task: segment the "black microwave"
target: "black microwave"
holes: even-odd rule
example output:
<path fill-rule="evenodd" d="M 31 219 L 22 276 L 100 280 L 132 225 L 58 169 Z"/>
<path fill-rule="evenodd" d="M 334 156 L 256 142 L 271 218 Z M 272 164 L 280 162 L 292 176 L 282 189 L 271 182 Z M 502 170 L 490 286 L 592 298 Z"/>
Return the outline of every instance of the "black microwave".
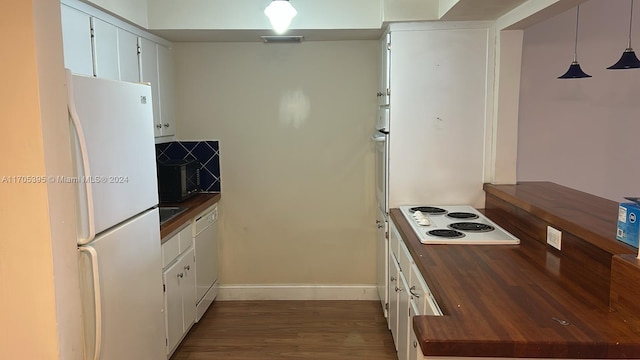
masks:
<path fill-rule="evenodd" d="M 166 161 L 158 162 L 157 171 L 159 199 L 160 202 L 177 202 L 185 200 L 201 191 L 200 180 L 200 171 L 201 165 L 199 161 L 195 160 L 168 160 Z"/>

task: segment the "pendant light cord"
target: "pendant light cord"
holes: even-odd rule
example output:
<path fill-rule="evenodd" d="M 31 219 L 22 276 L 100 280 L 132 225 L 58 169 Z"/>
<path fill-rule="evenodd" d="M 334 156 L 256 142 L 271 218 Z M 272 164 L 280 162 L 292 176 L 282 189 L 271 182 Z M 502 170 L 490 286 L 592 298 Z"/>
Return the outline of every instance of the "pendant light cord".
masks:
<path fill-rule="evenodd" d="M 579 19 L 579 11 L 580 5 L 577 6 L 576 17 L 576 31 L 575 35 L 574 52 L 574 57 L 573 62 L 576 63 L 577 63 L 577 47 L 578 39 Z"/>
<path fill-rule="evenodd" d="M 630 18 L 629 31 L 628 44 L 627 49 L 630 49 L 631 47 L 632 28 L 633 8 L 634 0 L 631 0 L 631 11 Z"/>

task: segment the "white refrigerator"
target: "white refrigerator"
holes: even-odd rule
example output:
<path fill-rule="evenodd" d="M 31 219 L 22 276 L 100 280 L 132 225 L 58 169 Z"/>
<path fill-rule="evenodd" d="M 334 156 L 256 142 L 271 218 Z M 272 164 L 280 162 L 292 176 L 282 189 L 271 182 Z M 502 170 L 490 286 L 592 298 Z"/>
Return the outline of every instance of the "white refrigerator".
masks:
<path fill-rule="evenodd" d="M 154 360 L 166 358 L 161 251 L 152 107 L 151 88 L 147 85 L 74 75 L 67 71 L 68 100 L 76 176 L 65 180 L 77 185 L 78 231 L 78 254 L 82 295 L 85 344 L 85 358 L 105 360 Z"/>

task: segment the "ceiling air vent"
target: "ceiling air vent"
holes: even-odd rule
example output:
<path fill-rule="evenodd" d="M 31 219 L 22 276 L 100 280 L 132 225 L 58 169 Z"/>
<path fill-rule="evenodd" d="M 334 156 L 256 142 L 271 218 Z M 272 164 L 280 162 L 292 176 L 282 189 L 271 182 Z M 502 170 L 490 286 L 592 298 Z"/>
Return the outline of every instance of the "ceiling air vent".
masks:
<path fill-rule="evenodd" d="M 261 36 L 261 37 L 265 43 L 301 43 L 304 37 L 302 36 Z"/>

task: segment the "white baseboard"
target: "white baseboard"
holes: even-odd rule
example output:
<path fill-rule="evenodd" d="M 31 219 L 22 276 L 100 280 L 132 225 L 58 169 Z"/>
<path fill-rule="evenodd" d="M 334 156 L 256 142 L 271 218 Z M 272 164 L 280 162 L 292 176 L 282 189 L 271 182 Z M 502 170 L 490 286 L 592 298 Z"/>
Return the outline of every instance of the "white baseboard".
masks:
<path fill-rule="evenodd" d="M 217 300 L 221 301 L 230 300 L 379 300 L 376 285 L 220 285 Z"/>

